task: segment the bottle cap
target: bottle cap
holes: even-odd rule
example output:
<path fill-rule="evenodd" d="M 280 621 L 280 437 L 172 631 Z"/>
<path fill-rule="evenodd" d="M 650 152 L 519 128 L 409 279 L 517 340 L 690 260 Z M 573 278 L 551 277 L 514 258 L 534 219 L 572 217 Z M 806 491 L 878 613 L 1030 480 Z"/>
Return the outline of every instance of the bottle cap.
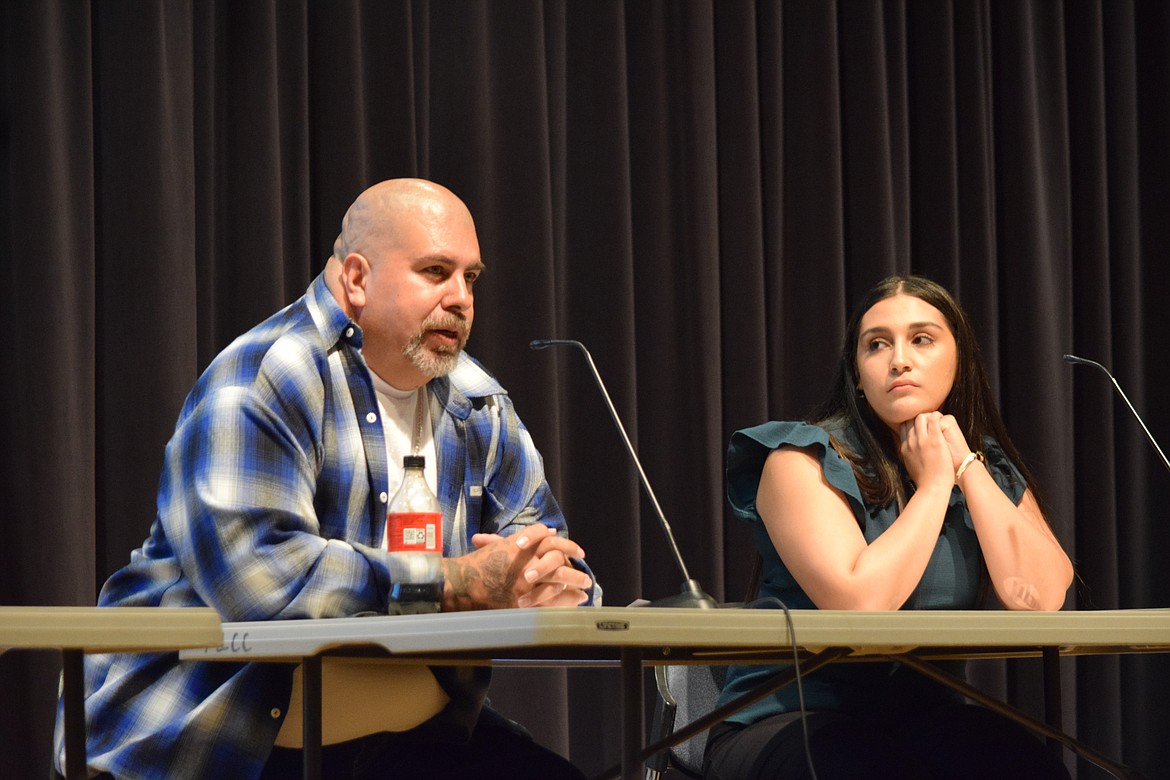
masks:
<path fill-rule="evenodd" d="M 414 468 L 425 468 L 425 456 L 417 455 L 408 455 L 403 457 L 403 465 L 405 469 Z"/>

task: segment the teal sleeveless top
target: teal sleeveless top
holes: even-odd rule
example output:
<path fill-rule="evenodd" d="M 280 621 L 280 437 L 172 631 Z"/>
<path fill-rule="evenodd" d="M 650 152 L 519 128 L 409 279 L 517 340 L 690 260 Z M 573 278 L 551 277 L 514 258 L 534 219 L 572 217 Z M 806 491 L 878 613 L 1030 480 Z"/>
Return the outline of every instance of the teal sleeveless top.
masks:
<path fill-rule="evenodd" d="M 785 445 L 804 449 L 818 459 L 828 483 L 843 493 L 868 543 L 879 537 L 900 514 L 895 500 L 881 507 L 865 503 L 850 463 L 830 446 L 830 430 L 840 443 L 856 451 L 856 440 L 850 430 L 826 428 L 802 422 L 772 422 L 735 432 L 730 442 L 727 465 L 728 498 L 735 514 L 752 524 L 755 544 L 763 560 L 758 595 L 760 608 L 780 608 L 777 599 L 792 610 L 816 608 L 796 582 L 774 548 L 755 506 L 764 461 L 773 450 Z M 916 672 L 891 663 L 834 663 L 802 678 L 805 708 L 811 711 L 836 711 L 871 714 L 887 712 L 892 716 L 956 696 Z M 979 609 L 984 571 L 982 555 L 962 491 L 953 489 L 937 544 L 920 582 L 902 609 Z M 982 443 L 988 472 L 1013 503 L 1019 503 L 1027 487 L 1021 474 L 995 441 L 988 439 Z M 729 717 L 728 722 L 746 724 L 776 714 L 800 710 L 797 688 L 792 684 Z M 746 665 L 730 667 L 719 704 L 725 704 L 784 667 Z M 963 675 L 962 661 L 936 664 L 948 672 Z"/>

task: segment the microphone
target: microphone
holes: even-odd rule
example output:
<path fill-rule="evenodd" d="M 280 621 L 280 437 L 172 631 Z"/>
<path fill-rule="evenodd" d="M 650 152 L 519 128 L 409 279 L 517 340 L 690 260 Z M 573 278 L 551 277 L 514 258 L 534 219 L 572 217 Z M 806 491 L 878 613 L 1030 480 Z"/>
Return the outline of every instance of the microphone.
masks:
<path fill-rule="evenodd" d="M 682 607 L 715 608 L 719 606 L 712 597 L 703 592 L 698 582 L 690 577 L 669 524 L 658 502 L 638 456 L 624 428 L 590 353 L 582 343 L 574 340 L 543 339 L 530 341 L 529 347 L 535 350 L 555 346 L 571 346 L 579 349 L 587 361 L 595 382 L 603 397 L 616 426 L 637 469 L 643 486 L 651 502 L 665 534 L 684 580 L 680 594 L 652 602 L 649 606 L 666 607 Z"/>
<path fill-rule="evenodd" d="M 1098 362 L 1069 354 L 1064 354 L 1063 359 L 1071 363 L 1092 366 L 1098 369 L 1108 376 L 1117 392 L 1128 407 L 1130 411 L 1141 427 L 1150 442 L 1157 452 L 1166 468 L 1170 471 L 1170 462 L 1138 413 L 1111 372 Z"/>

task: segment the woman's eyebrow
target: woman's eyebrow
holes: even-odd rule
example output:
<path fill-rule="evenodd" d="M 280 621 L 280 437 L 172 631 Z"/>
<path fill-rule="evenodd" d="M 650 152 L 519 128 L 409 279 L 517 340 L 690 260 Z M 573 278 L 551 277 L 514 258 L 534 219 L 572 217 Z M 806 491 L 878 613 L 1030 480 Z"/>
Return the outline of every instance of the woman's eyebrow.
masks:
<path fill-rule="evenodd" d="M 867 329 L 858 335 L 859 341 L 873 335 L 884 335 L 893 331 L 890 327 L 883 325 L 879 325 Z M 938 323 L 931 321 L 923 321 L 908 324 L 905 330 L 918 330 L 927 329 L 944 330 L 943 326 Z"/>

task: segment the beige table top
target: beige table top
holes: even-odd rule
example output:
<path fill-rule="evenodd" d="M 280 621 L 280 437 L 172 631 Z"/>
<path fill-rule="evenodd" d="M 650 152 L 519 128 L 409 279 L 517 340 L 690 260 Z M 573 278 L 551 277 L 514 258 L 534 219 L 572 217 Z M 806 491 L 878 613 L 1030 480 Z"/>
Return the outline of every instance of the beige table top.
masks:
<path fill-rule="evenodd" d="M 223 636 L 220 618 L 212 608 L 197 608 L 27 606 L 0 606 L 0 650 L 15 648 L 46 648 L 77 649 L 92 652 L 173 650 L 198 647 L 219 646 Z"/>
<path fill-rule="evenodd" d="M 221 646 L 182 651 L 182 658 L 232 661 L 289 659 L 345 648 L 366 648 L 393 656 L 429 656 L 455 654 L 484 658 L 523 653 L 547 657 L 616 658 L 615 648 L 661 649 L 646 656 L 719 662 L 721 656 L 749 657 L 754 653 L 773 655 L 793 642 L 784 612 L 770 609 L 683 609 L 640 607 L 502 609 L 498 610 L 443 614 L 224 623 Z M 915 611 L 869 612 L 818 610 L 791 610 L 797 645 L 812 652 L 831 647 L 848 647 L 853 657 L 896 654 L 921 650 L 971 657 L 1037 654 L 1042 647 L 1058 647 L 1063 655 L 1170 651 L 1170 609 L 1028 613 L 1000 611 Z"/>

